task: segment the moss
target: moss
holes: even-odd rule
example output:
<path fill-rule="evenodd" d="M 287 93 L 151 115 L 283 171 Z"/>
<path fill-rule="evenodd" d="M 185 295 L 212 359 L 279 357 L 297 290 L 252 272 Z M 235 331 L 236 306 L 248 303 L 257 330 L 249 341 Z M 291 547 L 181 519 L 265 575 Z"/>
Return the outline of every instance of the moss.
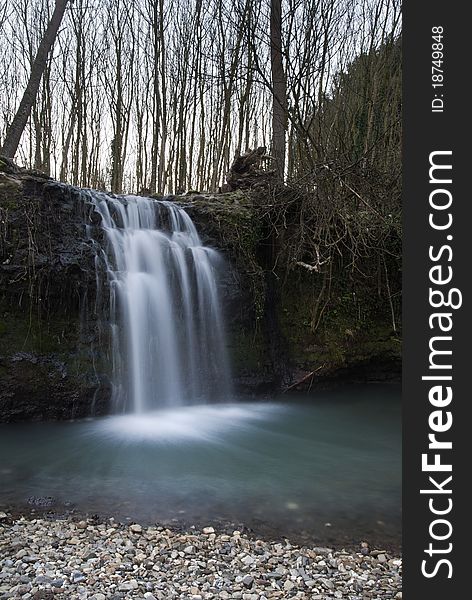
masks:
<path fill-rule="evenodd" d="M 4 353 L 13 353 L 19 351 L 41 353 L 53 353 L 69 351 L 77 347 L 78 328 L 78 317 L 74 315 L 46 320 L 39 319 L 34 315 L 29 315 L 22 310 L 14 311 L 10 306 L 8 310 L 2 309 L 3 319 L 0 323 L 0 334 L 2 338 L 2 349 Z"/>
<path fill-rule="evenodd" d="M 8 175 L 0 171 L 0 208 L 4 210 L 13 211 L 18 209 L 22 190 L 22 184 L 20 180 L 14 177 Z"/>
<path fill-rule="evenodd" d="M 261 332 L 251 330 L 241 327 L 232 332 L 230 345 L 231 363 L 235 374 L 240 374 L 248 372 L 257 372 L 265 369 L 266 355 L 266 349 L 264 340 Z"/>
<path fill-rule="evenodd" d="M 0 210 L 3 211 L 13 212 L 19 209 L 18 197 L 13 193 L 10 194 L 5 192 L 0 185 Z"/>
<path fill-rule="evenodd" d="M 316 327 L 313 322 L 313 312 L 322 284 L 319 276 L 308 273 L 296 274 L 292 273 L 285 284 L 281 287 L 282 295 L 279 316 L 282 332 L 288 341 L 292 364 L 312 370 L 324 365 L 334 369 L 374 359 L 400 358 L 401 346 L 399 337 L 393 331 L 389 313 L 367 287 L 363 292 L 357 285 L 355 294 L 350 288 L 353 284 L 345 281 L 341 274 L 334 273 L 329 301 Z"/>

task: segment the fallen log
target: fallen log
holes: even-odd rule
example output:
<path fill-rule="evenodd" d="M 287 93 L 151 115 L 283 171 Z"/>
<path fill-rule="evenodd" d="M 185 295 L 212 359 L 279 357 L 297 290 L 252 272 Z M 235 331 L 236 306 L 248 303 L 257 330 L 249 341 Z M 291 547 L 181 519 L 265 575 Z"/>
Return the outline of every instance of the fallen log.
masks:
<path fill-rule="evenodd" d="M 304 376 L 288 387 L 282 392 L 284 394 L 290 391 L 295 389 L 299 386 L 307 382 L 315 376 L 317 372 L 318 372 L 326 366 L 327 365 L 323 364 L 316 369 Z"/>

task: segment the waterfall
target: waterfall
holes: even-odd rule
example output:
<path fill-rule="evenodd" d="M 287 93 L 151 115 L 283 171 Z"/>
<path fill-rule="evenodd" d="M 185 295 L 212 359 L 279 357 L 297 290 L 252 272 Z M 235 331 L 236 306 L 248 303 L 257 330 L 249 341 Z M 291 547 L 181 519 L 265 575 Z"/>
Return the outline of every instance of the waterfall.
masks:
<path fill-rule="evenodd" d="M 218 271 L 224 264 L 217 250 L 203 246 L 194 224 L 186 212 L 169 201 L 134 196 L 112 197 L 102 193 L 89 192 L 89 198 L 101 217 L 101 226 L 105 234 L 106 248 L 101 248 L 101 257 L 105 264 L 109 288 L 113 399 L 116 409 L 141 414 L 157 408 L 202 403 L 228 398 L 230 391 L 228 362 L 222 313 L 217 284 Z"/>

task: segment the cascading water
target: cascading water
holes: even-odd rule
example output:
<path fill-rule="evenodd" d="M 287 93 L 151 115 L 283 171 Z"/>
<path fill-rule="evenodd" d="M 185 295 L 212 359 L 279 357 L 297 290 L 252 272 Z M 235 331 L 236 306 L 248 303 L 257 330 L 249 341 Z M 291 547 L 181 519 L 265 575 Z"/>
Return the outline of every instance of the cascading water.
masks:
<path fill-rule="evenodd" d="M 229 373 L 223 321 L 217 286 L 217 274 L 223 260 L 215 249 L 203 246 L 192 220 L 186 212 L 169 201 L 158 201 L 138 196 L 111 197 L 101 193 L 90 192 L 89 198 L 100 215 L 108 246 L 101 254 L 105 262 L 110 289 L 110 317 L 113 369 L 113 396 L 116 409 L 142 414 L 157 408 L 199 403 L 228 398 L 230 392 Z"/>

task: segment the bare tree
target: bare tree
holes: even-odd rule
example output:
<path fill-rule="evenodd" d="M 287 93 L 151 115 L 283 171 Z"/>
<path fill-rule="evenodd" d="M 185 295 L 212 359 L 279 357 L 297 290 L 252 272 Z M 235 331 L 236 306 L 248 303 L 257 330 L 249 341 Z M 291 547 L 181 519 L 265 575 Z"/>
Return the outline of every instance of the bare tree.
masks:
<path fill-rule="evenodd" d="M 273 96 L 272 113 L 272 155 L 274 159 L 276 171 L 279 179 L 283 181 L 285 173 L 286 137 L 287 121 L 287 81 L 283 63 L 282 46 L 282 4 L 281 0 L 271 0 L 270 23 L 271 70 L 272 76 L 272 92 Z"/>
<path fill-rule="evenodd" d="M 0 142 L 11 155 L 9 136 L 22 113 L 21 137 L 16 158 L 29 167 L 37 166 L 71 184 L 127 191 L 170 193 L 184 189 L 219 190 L 233 156 L 263 146 L 270 149 L 280 180 L 299 181 L 316 172 L 320 164 L 351 164 L 361 159 L 364 165 L 385 168 L 397 159 L 400 135 L 397 100 L 400 85 L 397 42 L 401 33 L 401 0 L 231 0 L 75 0 L 63 17 L 53 52 L 48 51 L 31 109 L 24 112 L 19 101 L 31 97 L 31 79 L 44 45 L 50 17 L 65 0 L 0 0 L 0 36 L 11 41 L 0 46 Z"/>
<path fill-rule="evenodd" d="M 40 84 L 44 71 L 46 67 L 49 53 L 54 44 L 61 23 L 67 6 L 68 0 L 57 0 L 53 14 L 39 46 L 32 66 L 29 80 L 18 109 L 14 118 L 8 130 L 2 149 L 2 153 L 7 156 L 13 158 L 17 151 L 20 140 L 28 120 L 39 89 Z"/>

